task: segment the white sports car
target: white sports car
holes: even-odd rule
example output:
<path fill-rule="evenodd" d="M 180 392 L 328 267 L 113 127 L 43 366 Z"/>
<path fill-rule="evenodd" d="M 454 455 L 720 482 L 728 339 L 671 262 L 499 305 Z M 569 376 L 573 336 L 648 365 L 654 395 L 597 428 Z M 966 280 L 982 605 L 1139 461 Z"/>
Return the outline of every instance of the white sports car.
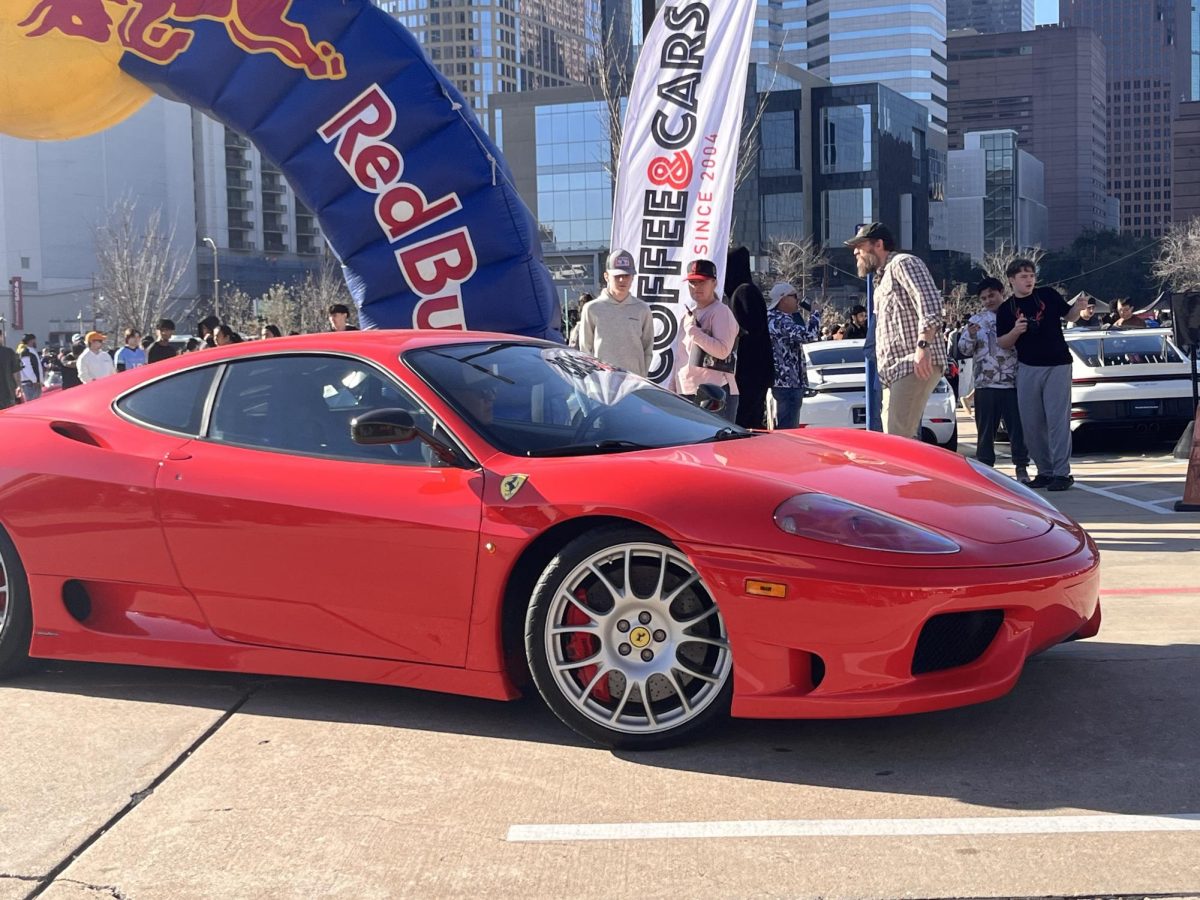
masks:
<path fill-rule="evenodd" d="M 800 423 L 805 426 L 866 428 L 864 340 L 815 341 L 804 346 L 808 383 L 800 414 Z M 942 378 L 935 387 L 924 412 L 921 425 L 921 440 L 952 450 L 957 449 L 957 425 L 954 393 L 946 379 Z"/>
<path fill-rule="evenodd" d="M 1179 431 L 1194 417 L 1190 365 L 1174 343 L 1169 330 L 1168 329 L 1100 330 L 1068 329 L 1066 333 L 1067 344 L 1073 356 L 1071 429 L 1123 429 L 1143 433 Z"/>

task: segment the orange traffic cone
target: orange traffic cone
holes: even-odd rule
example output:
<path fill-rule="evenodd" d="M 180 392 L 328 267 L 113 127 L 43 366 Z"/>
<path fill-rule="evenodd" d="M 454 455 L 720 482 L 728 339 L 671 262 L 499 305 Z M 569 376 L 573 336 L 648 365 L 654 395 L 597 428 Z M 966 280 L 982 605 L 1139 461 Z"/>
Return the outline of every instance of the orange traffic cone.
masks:
<path fill-rule="evenodd" d="M 1197 417 L 1194 424 L 1192 442 L 1183 498 L 1174 504 L 1175 511 L 1200 512 L 1200 437 L 1197 433 L 1200 422 L 1200 407 L 1197 407 Z"/>

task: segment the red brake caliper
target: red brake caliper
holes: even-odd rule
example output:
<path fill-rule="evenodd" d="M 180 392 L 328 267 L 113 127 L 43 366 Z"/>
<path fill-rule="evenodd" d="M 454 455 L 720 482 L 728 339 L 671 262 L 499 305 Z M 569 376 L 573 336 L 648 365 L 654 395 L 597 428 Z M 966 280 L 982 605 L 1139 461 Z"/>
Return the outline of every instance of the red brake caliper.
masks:
<path fill-rule="evenodd" d="M 566 641 L 565 654 L 569 661 L 584 659 L 594 655 L 598 646 L 598 639 L 592 635 L 581 632 L 572 632 Z M 574 605 L 570 605 L 567 610 L 564 625 L 584 625 L 590 621 L 586 614 Z M 602 679 L 592 690 L 592 695 L 603 704 L 612 700 L 607 677 Z M 595 665 L 588 665 L 577 670 L 581 684 L 585 686 L 593 679 L 599 667 Z M 586 589 L 579 587 L 574 594 L 576 600 L 582 605 L 586 605 L 587 595 Z"/>

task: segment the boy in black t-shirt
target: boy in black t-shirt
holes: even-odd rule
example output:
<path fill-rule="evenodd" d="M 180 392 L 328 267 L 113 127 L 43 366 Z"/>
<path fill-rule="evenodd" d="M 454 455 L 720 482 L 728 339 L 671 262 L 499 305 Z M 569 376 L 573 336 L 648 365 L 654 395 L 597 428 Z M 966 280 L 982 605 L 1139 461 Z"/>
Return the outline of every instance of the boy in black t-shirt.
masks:
<path fill-rule="evenodd" d="M 999 346 L 1005 349 L 1016 348 L 1018 359 L 1016 386 L 1020 417 L 1028 450 L 1038 469 L 1038 475 L 1029 483 L 1031 487 L 1059 491 L 1068 489 L 1074 481 L 1070 473 L 1071 432 L 1070 418 L 1072 361 L 1063 333 L 1064 323 L 1076 320 L 1087 298 L 1082 294 L 1074 304 L 1068 303 L 1055 289 L 1045 286 L 1036 287 L 1036 267 L 1029 259 L 1016 259 L 1005 269 L 1013 295 L 996 310 L 996 324 Z"/>

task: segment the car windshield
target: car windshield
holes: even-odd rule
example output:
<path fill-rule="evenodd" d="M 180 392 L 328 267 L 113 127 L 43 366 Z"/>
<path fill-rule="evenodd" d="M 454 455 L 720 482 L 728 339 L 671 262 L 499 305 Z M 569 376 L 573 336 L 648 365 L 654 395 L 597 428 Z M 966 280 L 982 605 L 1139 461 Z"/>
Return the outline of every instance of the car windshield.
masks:
<path fill-rule="evenodd" d="M 576 351 L 556 345 L 509 342 L 457 344 L 406 352 L 402 359 L 490 443 L 508 454 L 527 456 L 582 455 L 691 444 L 751 434 L 640 377 L 615 369 Z"/>
<path fill-rule="evenodd" d="M 1185 362 L 1184 358 L 1169 340 L 1168 334 L 1148 332 L 1131 333 L 1127 332 L 1107 332 L 1081 339 L 1073 339 L 1068 342 L 1071 352 L 1086 365 L 1093 367 L 1117 366 L 1135 364 L 1175 364 Z"/>
<path fill-rule="evenodd" d="M 856 344 L 843 347 L 829 347 L 807 350 L 808 361 L 810 365 L 819 366 L 846 364 L 865 365 L 864 348 L 862 344 Z"/>

